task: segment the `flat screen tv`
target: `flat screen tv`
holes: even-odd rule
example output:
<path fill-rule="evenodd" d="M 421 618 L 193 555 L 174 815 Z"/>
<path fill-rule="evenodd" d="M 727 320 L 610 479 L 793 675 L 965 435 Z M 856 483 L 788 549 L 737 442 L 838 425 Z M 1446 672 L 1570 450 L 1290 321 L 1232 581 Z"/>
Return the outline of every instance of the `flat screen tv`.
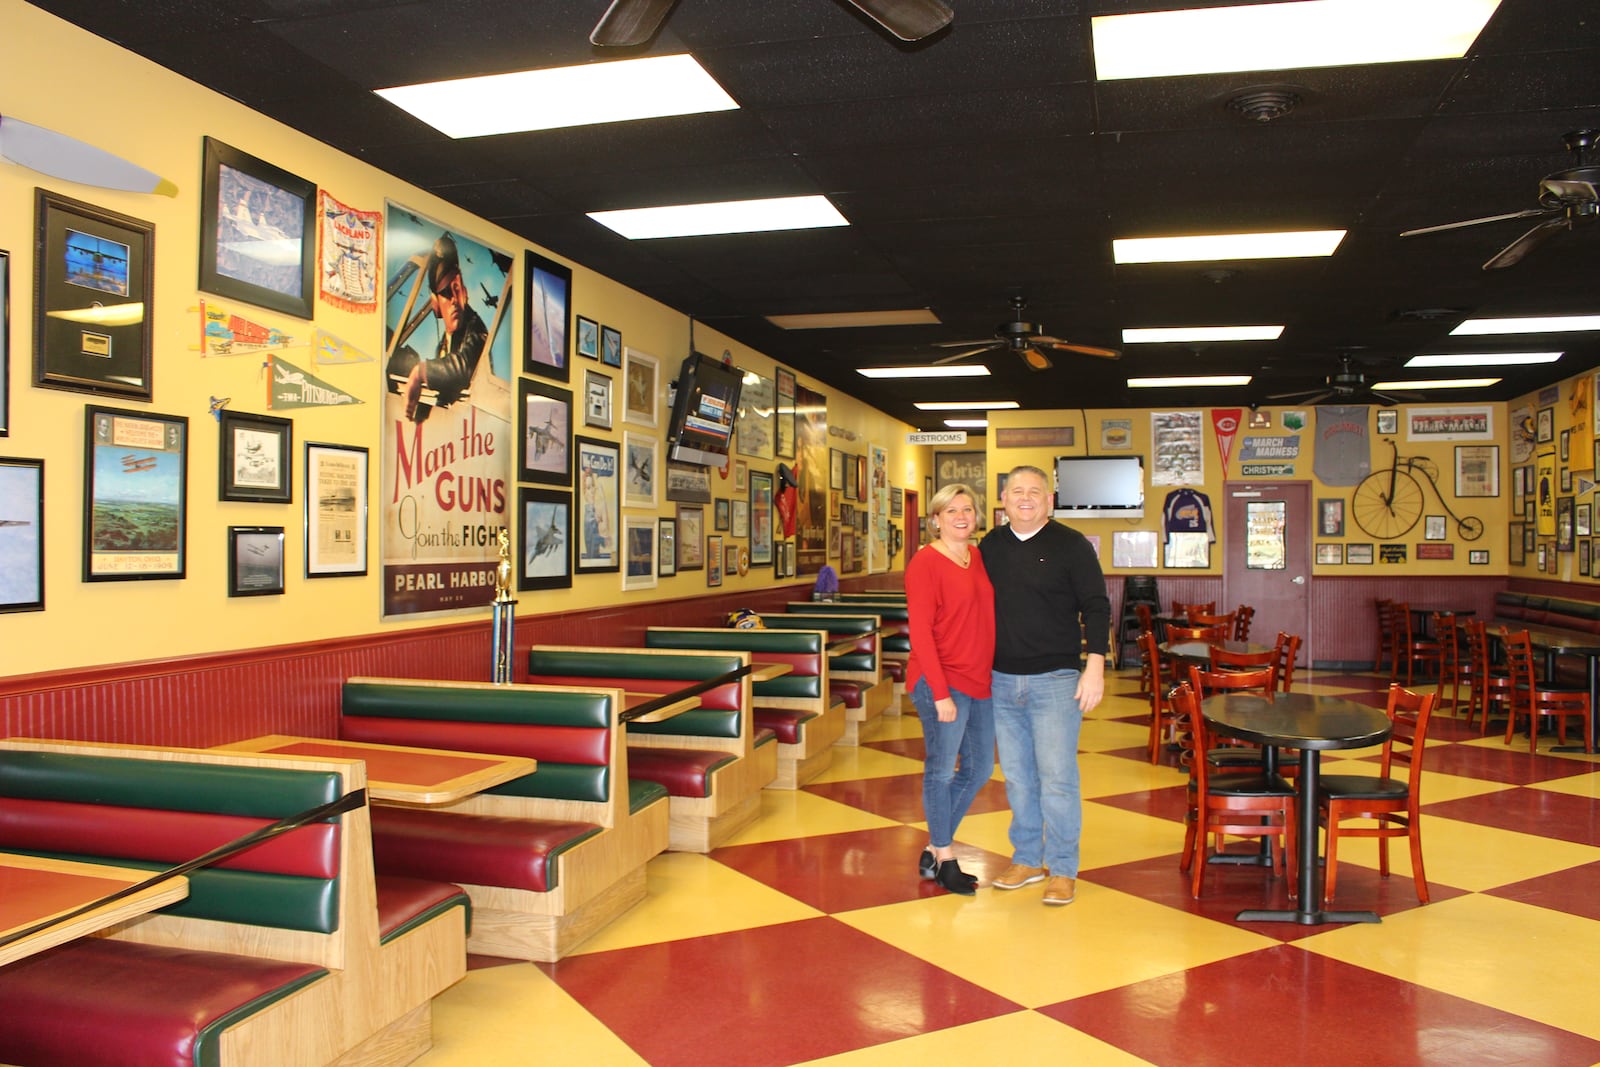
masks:
<path fill-rule="evenodd" d="M 1144 474 L 1142 456 L 1136 455 L 1114 456 L 1075 456 L 1057 457 L 1055 461 L 1056 489 L 1054 512 L 1056 516 L 1068 518 L 1142 518 L 1144 505 Z"/>
<path fill-rule="evenodd" d="M 673 410 L 667 429 L 668 454 L 671 459 L 709 466 L 720 466 L 729 454 L 743 377 L 741 370 L 699 353 L 693 353 L 683 361 L 677 381 Z"/>

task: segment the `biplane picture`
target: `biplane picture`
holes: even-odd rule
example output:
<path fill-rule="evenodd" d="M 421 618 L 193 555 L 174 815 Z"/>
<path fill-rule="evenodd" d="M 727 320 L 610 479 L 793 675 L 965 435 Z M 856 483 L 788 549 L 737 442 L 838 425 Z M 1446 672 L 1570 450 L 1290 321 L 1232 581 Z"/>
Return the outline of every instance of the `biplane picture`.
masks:
<path fill-rule="evenodd" d="M 570 445 L 572 430 L 572 399 L 570 391 L 535 380 L 518 377 L 519 407 L 523 444 L 520 459 L 520 480 L 553 485 L 571 485 Z"/>

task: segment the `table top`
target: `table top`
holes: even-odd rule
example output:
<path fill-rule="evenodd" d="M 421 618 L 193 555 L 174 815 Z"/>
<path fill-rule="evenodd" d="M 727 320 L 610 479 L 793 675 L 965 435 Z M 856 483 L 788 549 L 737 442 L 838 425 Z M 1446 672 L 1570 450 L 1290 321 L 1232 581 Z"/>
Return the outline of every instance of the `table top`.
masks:
<path fill-rule="evenodd" d="M 1158 646 L 1163 653 L 1172 657 L 1200 664 L 1209 664 L 1211 659 L 1211 649 L 1218 646 L 1230 652 L 1240 654 L 1260 655 L 1273 652 L 1275 647 L 1231 639 L 1217 642 L 1189 641 L 1165 642 Z"/>
<path fill-rule="evenodd" d="M 1272 698 L 1248 694 L 1218 694 L 1203 699 L 1201 707 L 1205 719 L 1220 734 L 1264 745 L 1315 750 L 1361 748 L 1381 743 L 1392 730 L 1386 712 L 1345 698 L 1300 692 L 1276 693 Z"/>
<path fill-rule="evenodd" d="M 1542 649 L 1560 654 L 1600 656 L 1600 635 L 1577 635 L 1556 631 L 1546 631 L 1530 628 L 1528 631 L 1531 644 Z M 1486 632 L 1490 638 L 1497 641 L 1502 639 L 1498 632 Z"/>
<path fill-rule="evenodd" d="M 1414 615 L 1431 616 L 1436 613 L 1442 615 L 1471 616 L 1476 614 L 1475 609 L 1467 608 L 1456 608 L 1440 606 L 1414 605 L 1408 605 L 1409 612 Z"/>
<path fill-rule="evenodd" d="M 760 661 L 753 661 L 750 677 L 752 682 L 769 681 L 793 672 L 793 664 L 786 662 Z"/>
<path fill-rule="evenodd" d="M 267 735 L 220 746 L 223 750 L 248 751 L 315 758 L 360 759 L 366 761 L 369 796 L 378 799 L 422 805 L 449 804 L 537 770 L 537 763 L 533 758 L 394 745 L 359 741 L 279 735 Z"/>
<path fill-rule="evenodd" d="M 150 879 L 151 871 L 0 852 L 0 939 Z M 0 966 L 119 923 L 187 897 L 188 879 L 177 876 L 0 947 Z"/>
<path fill-rule="evenodd" d="M 698 707 L 700 703 L 698 695 L 666 700 L 667 694 L 659 692 L 635 691 L 624 691 L 625 702 L 624 709 L 620 716 L 620 721 L 650 723 L 661 722 Z M 648 706 L 646 711 L 638 710 Z"/>

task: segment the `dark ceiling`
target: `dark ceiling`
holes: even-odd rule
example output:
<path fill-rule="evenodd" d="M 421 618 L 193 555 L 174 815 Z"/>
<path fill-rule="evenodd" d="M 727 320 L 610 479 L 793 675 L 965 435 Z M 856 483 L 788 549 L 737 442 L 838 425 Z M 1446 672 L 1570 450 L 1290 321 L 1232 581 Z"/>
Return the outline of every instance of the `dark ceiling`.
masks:
<path fill-rule="evenodd" d="M 35 0 L 43 8 L 658 300 L 916 426 L 938 427 L 912 400 L 1014 398 L 1028 408 L 1230 405 L 1321 385 L 1347 352 L 1368 379 L 1411 376 L 1398 363 L 1418 351 L 1565 349 L 1557 365 L 1507 372 L 1500 387 L 1427 396 L 1452 403 L 1507 399 L 1600 364 L 1600 333 L 1516 341 L 1448 338 L 1462 316 L 1600 312 L 1600 225 L 1558 235 L 1514 268 L 1486 273 L 1479 266 L 1530 225 L 1516 220 L 1401 240 L 1401 230 L 1535 207 L 1539 178 L 1572 165 L 1561 138 L 1569 130 L 1600 126 L 1600 6 L 1593 0 L 1505 0 L 1464 60 L 1096 83 L 1090 48 L 1090 16 L 1220 3 L 1192 0 L 953 0 L 954 26 L 914 46 L 896 42 L 837 0 L 681 0 L 646 55 L 690 51 L 741 106 L 724 113 L 453 141 L 370 93 L 376 87 L 622 57 L 587 43 L 605 0 Z M 1284 322 L 1277 342 L 1133 346 L 1118 363 L 1061 353 L 1051 371 L 1031 373 L 1008 351 L 986 354 L 994 378 L 942 383 L 868 382 L 854 367 L 930 361 L 934 342 L 990 336 L 1018 293 L 1051 335 L 1116 348 L 1124 327 Z M 847 229 L 628 242 L 584 216 L 594 209 L 825 193 L 852 223 Z M 1332 259 L 1114 267 L 1113 237 L 1292 228 L 1349 229 Z M 765 315 L 931 307 L 943 326 L 783 332 Z M 1250 390 L 1128 391 L 1129 374 L 1253 372 Z M 1224 105 L 1243 88 L 1292 85 L 1300 105 L 1272 122 L 1249 122 Z M 604 319 L 579 288 L 576 311 Z"/>

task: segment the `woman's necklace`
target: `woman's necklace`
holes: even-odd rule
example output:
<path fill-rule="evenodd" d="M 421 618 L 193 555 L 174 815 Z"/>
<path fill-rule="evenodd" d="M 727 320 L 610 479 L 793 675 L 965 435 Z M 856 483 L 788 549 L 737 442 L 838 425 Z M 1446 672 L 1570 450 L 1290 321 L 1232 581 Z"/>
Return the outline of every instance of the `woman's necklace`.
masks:
<path fill-rule="evenodd" d="M 964 569 L 970 567 L 970 546 L 962 545 L 964 550 L 961 555 L 957 556 L 957 550 L 946 542 L 941 540 L 939 544 L 943 552 L 956 564 Z"/>

